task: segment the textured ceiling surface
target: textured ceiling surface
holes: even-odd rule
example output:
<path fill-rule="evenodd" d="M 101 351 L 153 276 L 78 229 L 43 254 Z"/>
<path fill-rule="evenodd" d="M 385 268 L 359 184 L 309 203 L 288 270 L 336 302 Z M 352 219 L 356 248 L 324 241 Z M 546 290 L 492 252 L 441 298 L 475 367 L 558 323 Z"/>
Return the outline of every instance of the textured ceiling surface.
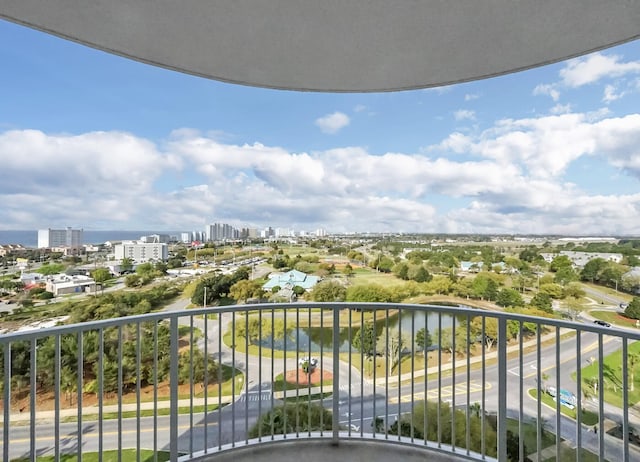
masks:
<path fill-rule="evenodd" d="M 270 0 L 0 0 L 0 17 L 106 51 L 151 64 L 212 79 L 264 87 L 316 91 L 387 91 L 436 86 L 494 76 L 561 60 L 631 40 L 640 36 L 640 1 L 630 0 Z"/>

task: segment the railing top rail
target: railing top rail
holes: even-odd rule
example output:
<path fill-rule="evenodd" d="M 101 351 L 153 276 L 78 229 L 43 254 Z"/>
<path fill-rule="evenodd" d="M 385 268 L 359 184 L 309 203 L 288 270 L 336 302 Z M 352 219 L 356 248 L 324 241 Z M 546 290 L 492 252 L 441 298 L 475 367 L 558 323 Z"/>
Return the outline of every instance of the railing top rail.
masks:
<path fill-rule="evenodd" d="M 541 317 L 503 311 L 496 311 L 481 309 L 463 305 L 456 306 L 420 304 L 352 302 L 298 302 L 296 303 L 274 303 L 248 304 L 216 307 L 200 308 L 178 311 L 165 311 L 65 325 L 19 332 L 12 332 L 0 335 L 0 345 L 20 341 L 37 339 L 54 335 L 74 334 L 83 331 L 89 331 L 136 324 L 146 322 L 155 322 L 177 318 L 206 315 L 216 313 L 242 313 L 262 311 L 283 310 L 321 309 L 334 311 L 343 309 L 380 310 L 426 311 L 461 317 L 483 317 L 531 323 L 579 331 L 598 333 L 633 340 L 640 340 L 640 331 L 622 328 L 600 326 L 593 324 L 586 324 L 565 320 Z"/>

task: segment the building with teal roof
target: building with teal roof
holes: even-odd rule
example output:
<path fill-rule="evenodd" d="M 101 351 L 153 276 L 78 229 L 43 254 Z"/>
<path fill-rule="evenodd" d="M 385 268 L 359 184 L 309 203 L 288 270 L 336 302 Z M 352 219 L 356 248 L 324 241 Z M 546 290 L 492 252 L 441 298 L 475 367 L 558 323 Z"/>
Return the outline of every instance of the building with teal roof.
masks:
<path fill-rule="evenodd" d="M 319 282 L 320 278 L 318 276 L 310 275 L 296 270 L 292 270 L 285 273 L 275 273 L 271 275 L 269 279 L 262 287 L 265 291 L 272 291 L 273 288 L 277 286 L 283 289 L 292 289 L 296 286 L 300 286 L 306 290 L 310 290 Z"/>

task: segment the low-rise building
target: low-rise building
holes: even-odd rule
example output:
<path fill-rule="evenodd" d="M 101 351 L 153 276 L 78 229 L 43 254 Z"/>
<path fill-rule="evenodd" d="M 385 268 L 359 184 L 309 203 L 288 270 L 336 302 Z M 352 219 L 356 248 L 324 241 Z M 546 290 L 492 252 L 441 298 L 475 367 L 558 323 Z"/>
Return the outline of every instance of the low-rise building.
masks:
<path fill-rule="evenodd" d="M 477 272 L 481 271 L 484 265 L 484 263 L 480 261 L 480 262 L 465 261 L 461 261 L 460 263 L 460 267 L 461 271 L 466 272 Z"/>
<path fill-rule="evenodd" d="M 21 244 L 5 244 L 0 246 L 0 257 L 2 257 L 10 254 L 17 255 L 21 255 L 26 253 L 27 249 Z"/>
<path fill-rule="evenodd" d="M 608 261 L 617 263 L 621 263 L 623 259 L 623 255 L 618 253 L 589 252 L 569 251 L 561 251 L 560 254 L 568 257 L 572 262 L 575 267 L 582 268 L 591 260 L 598 258 Z"/>
<path fill-rule="evenodd" d="M 73 276 L 65 275 L 57 275 L 46 280 L 46 290 L 54 294 L 56 297 L 61 295 L 85 293 L 95 293 L 96 289 L 96 281 L 89 277 L 78 275 Z"/>
<path fill-rule="evenodd" d="M 295 286 L 299 286 L 307 291 L 313 288 L 318 283 L 320 278 L 318 276 L 310 275 L 296 270 L 292 270 L 286 273 L 272 273 L 267 282 L 261 287 L 266 291 L 270 291 L 275 287 L 292 290 Z"/>

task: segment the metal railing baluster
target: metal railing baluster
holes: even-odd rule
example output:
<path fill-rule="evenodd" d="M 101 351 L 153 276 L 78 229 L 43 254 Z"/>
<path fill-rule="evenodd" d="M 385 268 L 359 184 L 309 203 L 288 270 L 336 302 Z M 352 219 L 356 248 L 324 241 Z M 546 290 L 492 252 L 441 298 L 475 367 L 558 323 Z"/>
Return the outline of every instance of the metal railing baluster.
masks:
<path fill-rule="evenodd" d="M 82 462 L 83 433 L 83 408 L 83 395 L 84 353 L 83 331 L 81 329 L 78 333 L 77 342 L 77 380 L 76 384 L 77 390 L 77 396 L 76 400 L 77 408 L 77 429 L 78 433 L 77 437 L 78 441 L 77 448 L 77 458 L 78 462 Z"/>
<path fill-rule="evenodd" d="M 37 453 L 36 450 L 36 417 L 37 369 L 37 348 L 36 339 L 32 339 L 30 343 L 30 392 L 29 396 L 30 426 L 30 457 L 31 461 L 35 462 Z"/>
<path fill-rule="evenodd" d="M 507 366 L 507 319 L 501 316 L 498 320 L 498 401 L 497 422 L 497 457 L 499 461 L 507 461 Z"/>
<path fill-rule="evenodd" d="M 332 335 L 333 386 L 332 415 L 332 443 L 337 446 L 339 442 L 339 393 L 340 389 L 339 370 L 339 317 L 340 311 L 339 307 L 334 305 L 333 310 Z"/>

